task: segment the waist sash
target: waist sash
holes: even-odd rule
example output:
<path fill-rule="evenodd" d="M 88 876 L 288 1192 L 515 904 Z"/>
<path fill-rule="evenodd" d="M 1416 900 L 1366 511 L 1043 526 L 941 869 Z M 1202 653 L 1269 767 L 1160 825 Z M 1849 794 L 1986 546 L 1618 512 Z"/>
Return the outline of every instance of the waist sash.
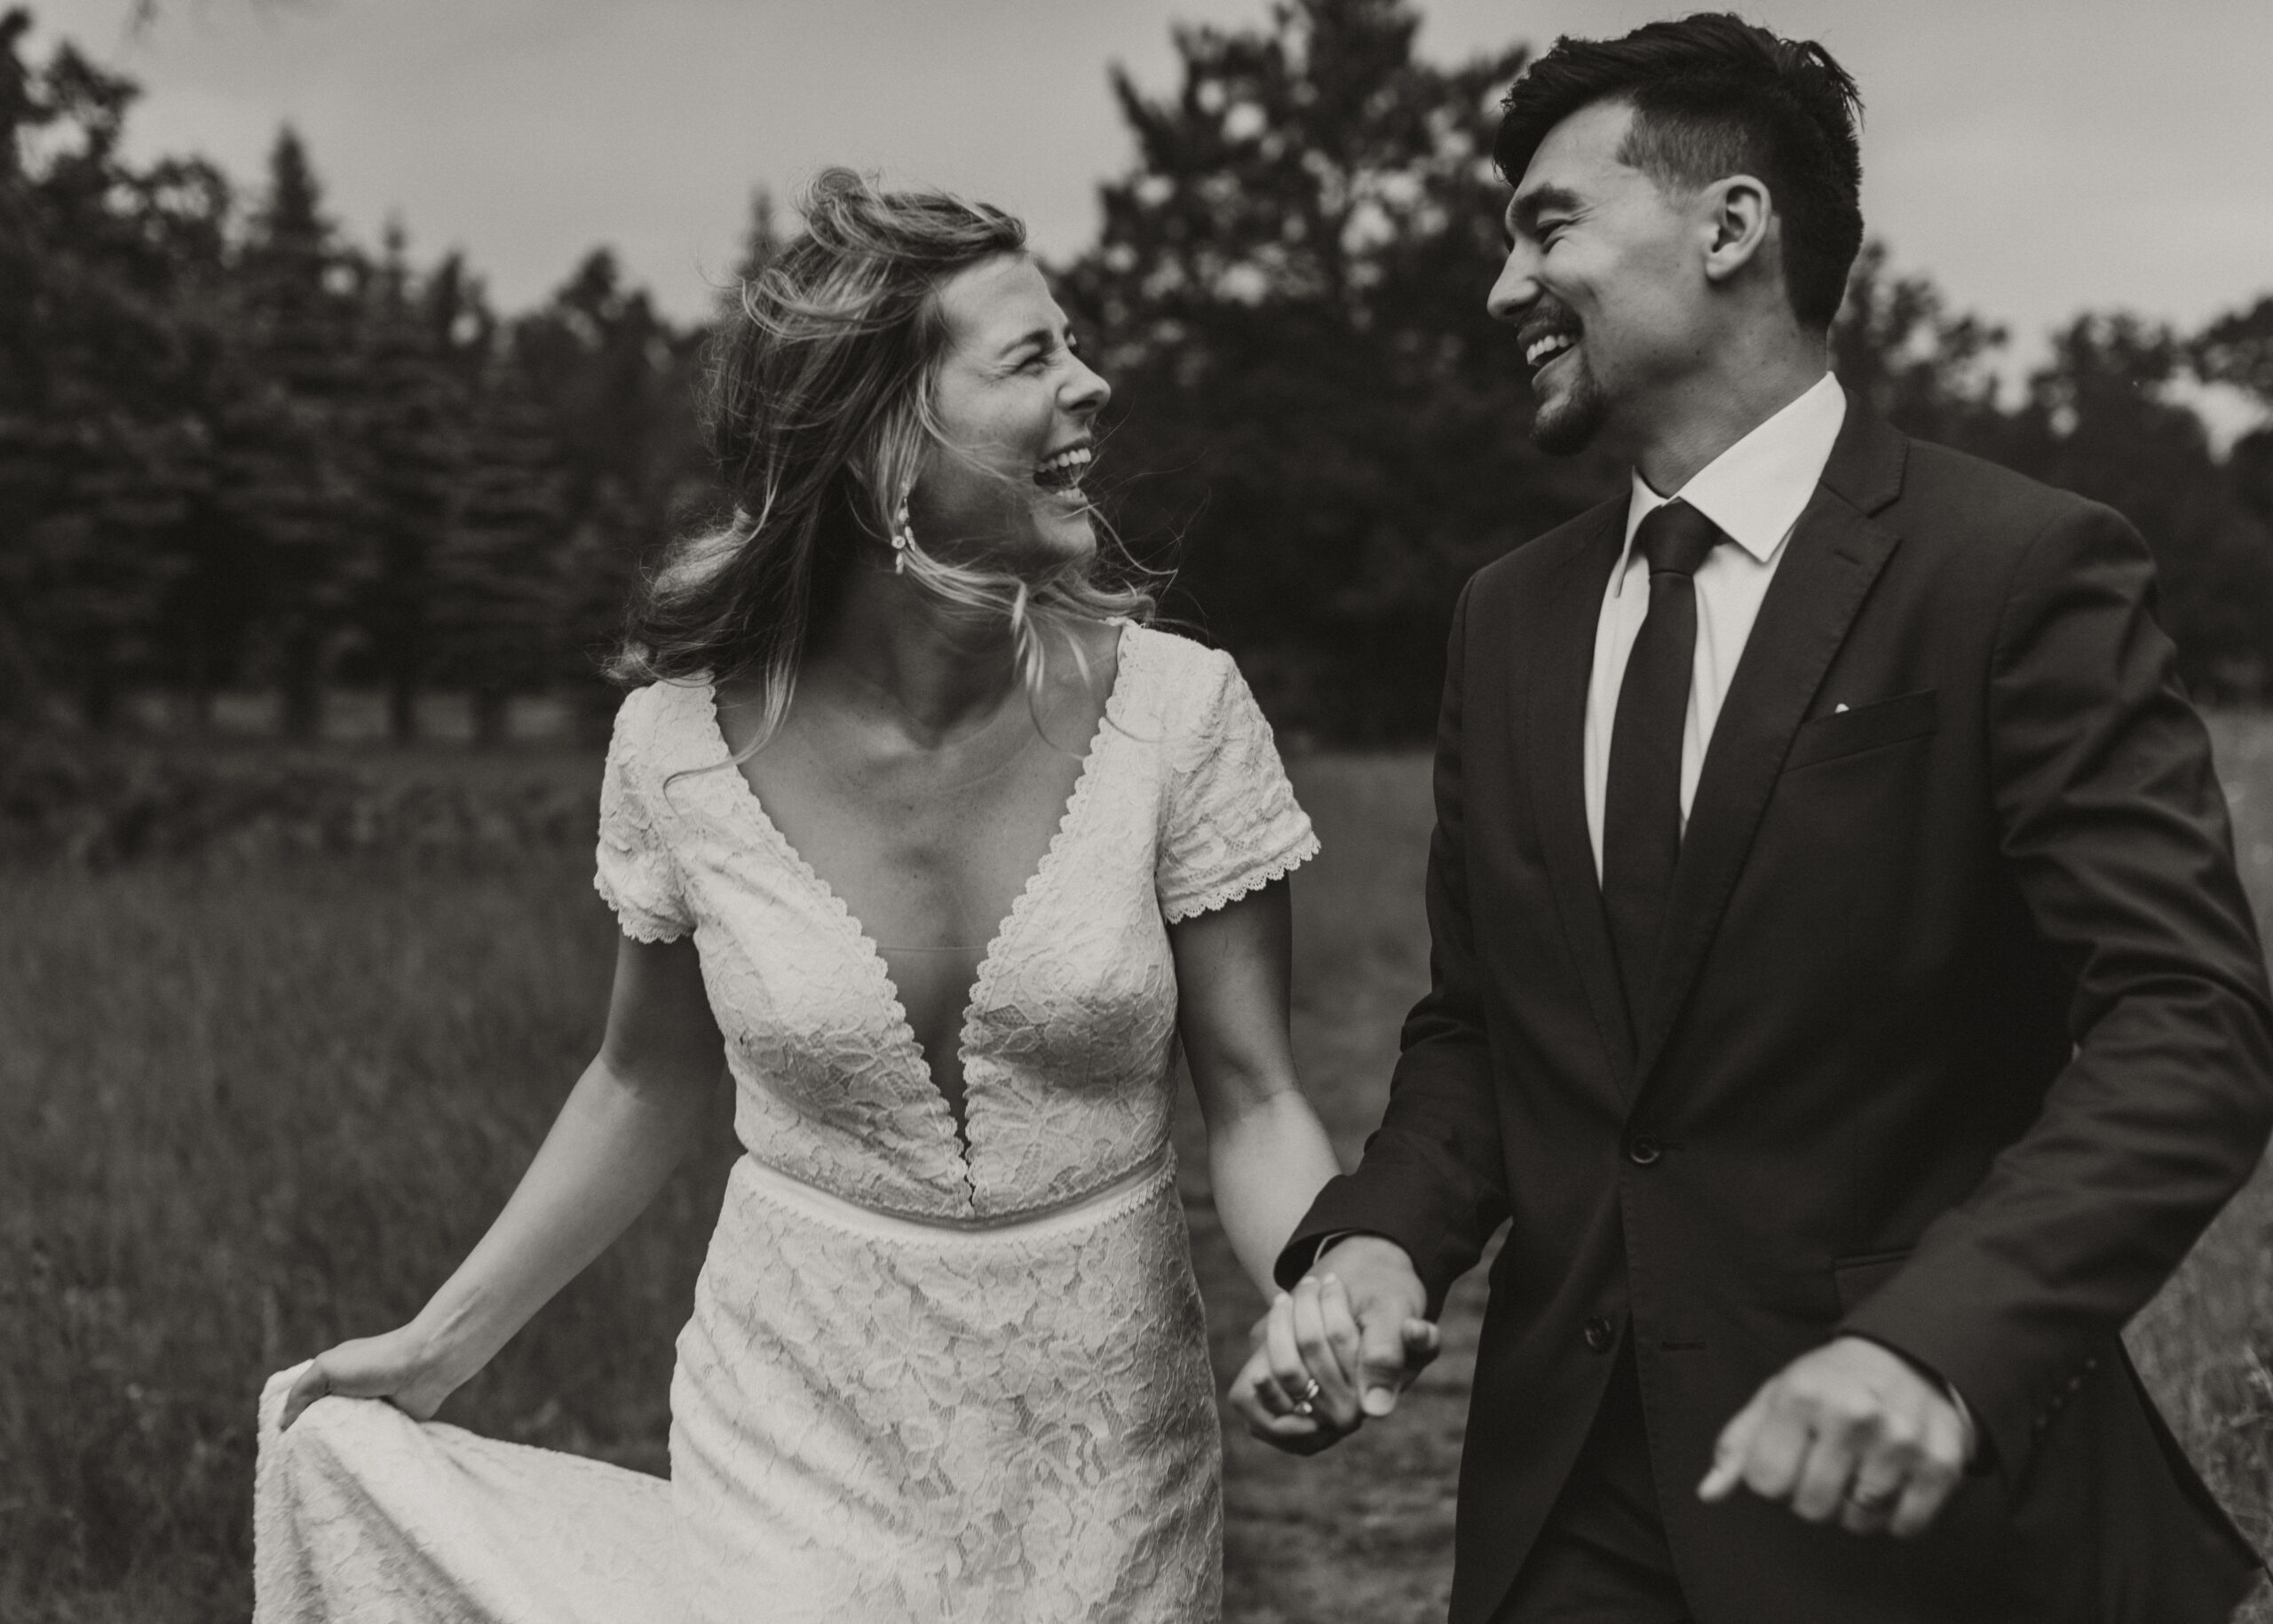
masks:
<path fill-rule="evenodd" d="M 1075 1231 L 1142 1204 L 1175 1178 L 1175 1160 L 1171 1147 L 1165 1144 L 1136 1167 L 1095 1189 L 1061 1200 L 1007 1214 L 963 1216 L 898 1214 L 866 1207 L 788 1175 L 745 1153 L 735 1165 L 732 1177 L 752 1193 L 798 1211 L 811 1219 L 865 1233 L 933 1240 L 952 1236 L 975 1237 L 1015 1236 L 1022 1240 L 1045 1237 L 1053 1232 Z"/>

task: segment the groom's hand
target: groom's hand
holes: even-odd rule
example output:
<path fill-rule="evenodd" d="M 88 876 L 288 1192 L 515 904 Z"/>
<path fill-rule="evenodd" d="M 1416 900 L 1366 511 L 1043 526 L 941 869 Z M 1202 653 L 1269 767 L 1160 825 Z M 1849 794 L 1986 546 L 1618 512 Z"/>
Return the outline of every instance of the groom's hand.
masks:
<path fill-rule="evenodd" d="M 1424 1318 L 1427 1296 L 1401 1248 L 1375 1237 L 1356 1237 L 1331 1248 L 1291 1293 L 1281 1293 L 1254 1331 L 1254 1354 L 1231 1386 L 1230 1401 L 1253 1436 L 1286 1452 L 1306 1455 L 1327 1448 L 1358 1428 L 1368 1416 L 1385 1415 L 1394 1409 L 1398 1395 L 1436 1356 L 1439 1345 L 1437 1327 Z"/>
<path fill-rule="evenodd" d="M 1915 1536 L 1929 1526 L 1963 1474 L 1971 1448 L 1970 1425 L 1945 1389 L 1902 1357 L 1867 1339 L 1845 1335 L 1798 1359 L 1769 1382 L 1723 1431 L 1699 1494 L 1708 1502 L 1724 1499 L 1740 1485 L 1768 1500 L 1788 1502 L 1797 1516 L 1818 1524 L 1834 1520 L 1852 1533 Z"/>
<path fill-rule="evenodd" d="M 1440 1346 L 1436 1326 L 1426 1318 L 1427 1293 L 1404 1248 L 1378 1235 L 1357 1234 L 1332 1242 L 1313 1264 L 1312 1276 L 1340 1282 L 1355 1329 L 1354 1359 L 1349 1359 L 1355 1401 L 1360 1418 L 1385 1416 L 1394 1410 L 1399 1395 L 1437 1356 Z M 1323 1351 L 1321 1344 L 1351 1340 L 1339 1323 L 1313 1328 L 1299 1312 L 1293 1315 L 1305 1363 Z"/>

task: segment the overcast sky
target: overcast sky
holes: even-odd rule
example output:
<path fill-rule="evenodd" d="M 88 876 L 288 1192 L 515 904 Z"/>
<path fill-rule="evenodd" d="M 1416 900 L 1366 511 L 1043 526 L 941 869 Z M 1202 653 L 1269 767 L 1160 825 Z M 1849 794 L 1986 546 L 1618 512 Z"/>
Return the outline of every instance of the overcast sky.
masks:
<path fill-rule="evenodd" d="M 132 122 L 137 152 L 200 151 L 250 180 L 283 120 L 305 138 L 335 213 L 365 242 L 396 212 L 421 259 L 462 247 L 508 309 L 540 299 L 592 244 L 608 242 L 674 313 L 694 315 L 733 253 L 753 186 L 786 192 L 820 163 L 840 161 L 960 187 L 1024 212 L 1046 253 L 1075 251 L 1095 231 L 1094 184 L 1132 156 L 1105 79 L 1116 61 L 1156 91 L 1174 85 L 1173 20 L 1253 25 L 1267 14 L 1264 0 L 166 0 L 153 28 L 128 36 L 129 0 L 33 0 L 44 42 L 63 33 L 147 88 Z M 2273 289 L 2273 0 L 1755 0 L 1742 10 L 1785 33 L 1820 37 L 1858 77 L 1866 99 L 1865 214 L 1903 266 L 1928 270 L 1962 305 L 2010 324 L 2032 351 L 2042 330 L 2084 307 L 2123 306 L 2188 324 Z M 1429 0 L 1422 51 L 1446 61 L 1518 39 L 1543 47 L 1558 32 L 1609 33 L 1691 7 L 1631 0 Z"/>

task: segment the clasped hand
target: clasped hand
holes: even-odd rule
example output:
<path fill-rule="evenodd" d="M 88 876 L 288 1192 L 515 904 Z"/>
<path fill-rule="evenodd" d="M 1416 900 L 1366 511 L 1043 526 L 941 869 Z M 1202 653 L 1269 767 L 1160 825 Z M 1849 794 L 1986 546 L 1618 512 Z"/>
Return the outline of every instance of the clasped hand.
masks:
<path fill-rule="evenodd" d="M 1973 1424 L 1944 1388 L 1897 1353 L 1865 1339 L 1844 1335 L 1801 1357 L 1771 1378 L 1723 1429 L 1699 1495 L 1718 1502 L 1742 1486 L 1813 1523 L 1836 1522 L 1851 1533 L 1912 1537 L 1929 1526 L 1958 1484 L 1974 1449 Z M 1439 1351 L 1438 1328 L 1425 1318 L 1426 1295 L 1403 1249 L 1380 1237 L 1353 1236 L 1330 1248 L 1293 1292 L 1280 1294 L 1254 1331 L 1254 1351 L 1231 1387 L 1230 1402 L 1255 1437 L 1290 1454 L 1315 1454 L 1395 1407 L 1398 1396 Z"/>
<path fill-rule="evenodd" d="M 1230 1401 L 1253 1436 L 1287 1453 L 1311 1455 L 1332 1446 L 1367 1420 L 1391 1413 L 1402 1391 L 1438 1353 L 1438 1328 L 1425 1317 L 1426 1293 L 1402 1248 L 1377 1236 L 1354 1236 L 1331 1246 L 1291 1293 L 1281 1293 L 1254 1329 L 1254 1351 L 1230 1388 Z"/>

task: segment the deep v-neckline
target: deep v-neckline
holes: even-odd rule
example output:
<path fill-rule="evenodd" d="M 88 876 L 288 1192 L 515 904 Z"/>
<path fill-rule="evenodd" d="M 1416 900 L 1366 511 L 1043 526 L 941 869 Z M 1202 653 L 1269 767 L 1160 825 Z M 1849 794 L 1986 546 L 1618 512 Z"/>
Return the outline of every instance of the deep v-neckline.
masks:
<path fill-rule="evenodd" d="M 1113 678 L 1050 838 L 982 951 L 956 1029 L 954 1058 L 962 1081 L 963 1114 L 960 1129 L 949 1100 L 933 1074 L 883 951 L 837 890 L 809 862 L 775 822 L 755 788 L 741 772 L 719 717 L 715 682 L 705 681 L 699 687 L 718 762 L 733 772 L 741 802 L 785 865 L 852 938 L 891 1034 L 890 1041 L 907 1080 L 918 1089 L 955 1155 L 970 1195 L 977 1192 L 973 1168 L 980 1099 L 971 1051 L 1004 949 L 1058 866 L 1058 854 L 1076 828 L 1112 733 L 1121 730 L 1119 717 L 1133 643 L 1125 622 L 1115 636 Z"/>

